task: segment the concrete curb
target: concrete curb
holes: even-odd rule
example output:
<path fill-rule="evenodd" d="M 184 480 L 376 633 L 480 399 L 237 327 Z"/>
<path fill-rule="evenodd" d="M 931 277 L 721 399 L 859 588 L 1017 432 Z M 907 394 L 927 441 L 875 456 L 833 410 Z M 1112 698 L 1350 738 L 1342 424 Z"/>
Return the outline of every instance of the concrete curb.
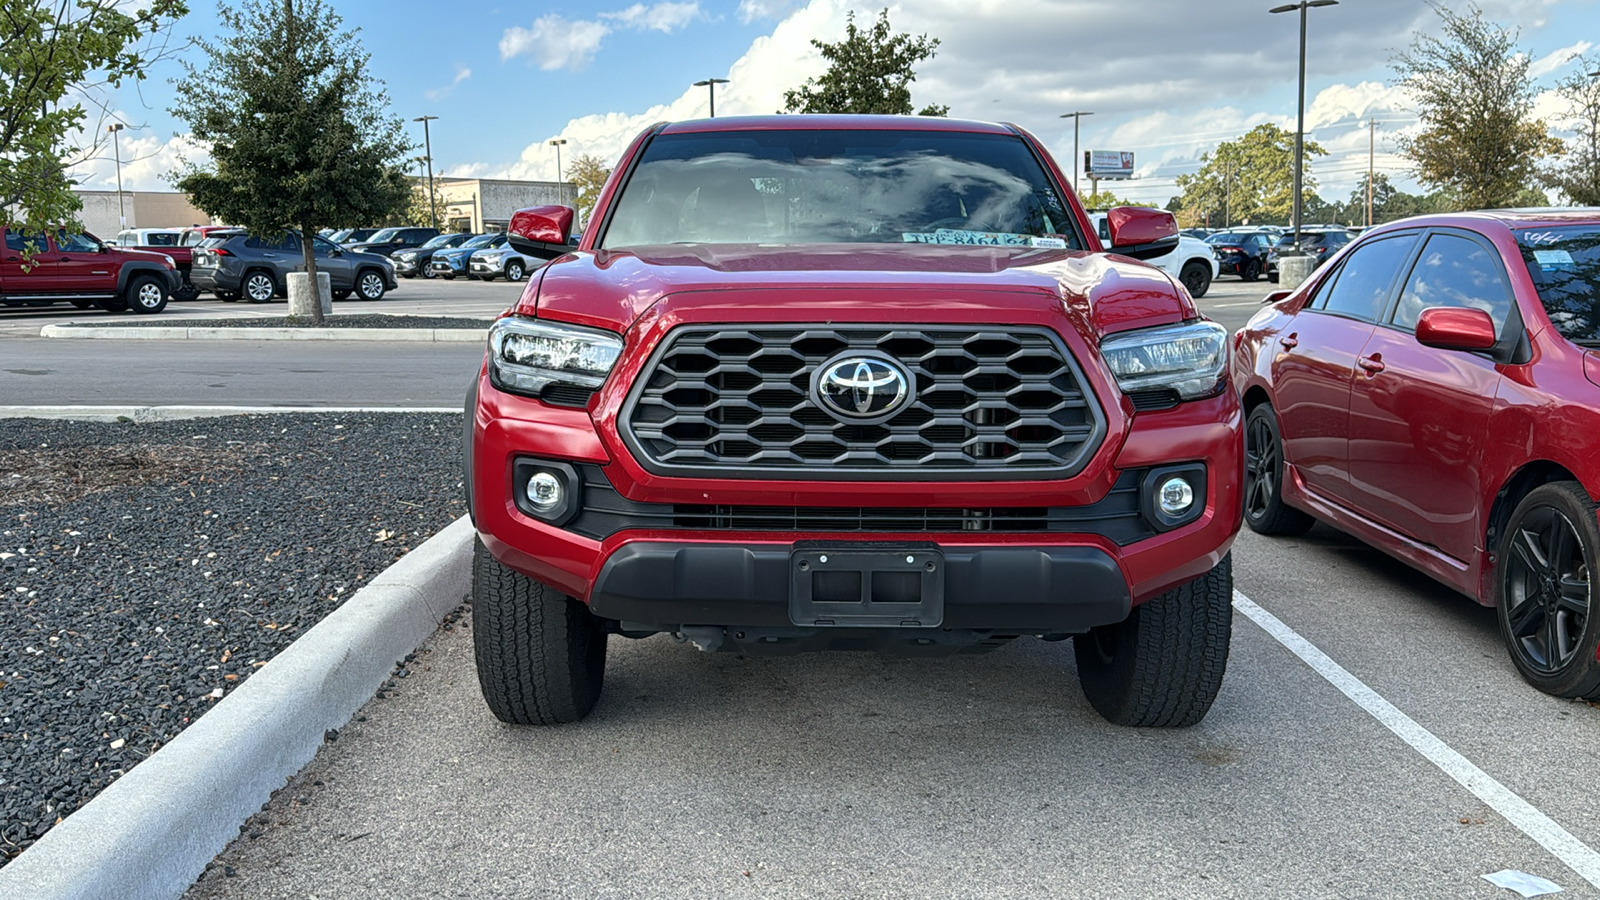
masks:
<path fill-rule="evenodd" d="M 41 327 L 40 337 L 73 339 L 178 340 L 272 340 L 430 342 L 481 342 L 487 339 L 487 329 L 435 328 L 303 328 L 192 326 L 80 326 L 52 324 Z"/>
<path fill-rule="evenodd" d="M 464 412 L 463 407 L 425 408 L 364 407 L 255 407 L 233 406 L 0 406 L 0 419 L 17 418 L 61 419 L 90 422 L 130 421 L 135 423 L 242 415 L 270 414 L 341 413 L 443 413 L 460 414 Z"/>
<path fill-rule="evenodd" d="M 215 855 L 237 836 L 242 823 L 314 756 L 328 729 L 340 727 L 373 696 L 397 663 L 430 635 L 469 591 L 474 526 L 463 516 L 391 566 L 148 759 L 117 780 L 0 871 L 0 897 L 36 900 L 171 900 L 184 894 Z"/>

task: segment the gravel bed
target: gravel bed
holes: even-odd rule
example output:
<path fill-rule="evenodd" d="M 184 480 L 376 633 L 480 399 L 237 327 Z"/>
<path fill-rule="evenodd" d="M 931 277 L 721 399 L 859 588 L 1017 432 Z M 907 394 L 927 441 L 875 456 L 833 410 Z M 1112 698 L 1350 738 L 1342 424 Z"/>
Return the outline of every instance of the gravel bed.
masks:
<path fill-rule="evenodd" d="M 407 328 L 422 329 L 453 328 L 485 330 L 494 320 L 458 317 L 375 314 L 335 314 L 327 317 L 319 325 L 304 317 L 274 316 L 251 318 L 180 319 L 154 320 L 141 319 L 115 322 L 116 327 L 209 327 L 233 328 L 274 327 L 369 328 Z M 86 322 L 65 323 L 60 327 L 69 328 L 102 327 L 106 322 Z"/>
<path fill-rule="evenodd" d="M 459 464 L 461 418 L 449 414 L 299 413 L 137 424 L 9 419 L 0 428 L 0 682 L 0 866 L 163 744 L 387 566 L 464 513 Z"/>

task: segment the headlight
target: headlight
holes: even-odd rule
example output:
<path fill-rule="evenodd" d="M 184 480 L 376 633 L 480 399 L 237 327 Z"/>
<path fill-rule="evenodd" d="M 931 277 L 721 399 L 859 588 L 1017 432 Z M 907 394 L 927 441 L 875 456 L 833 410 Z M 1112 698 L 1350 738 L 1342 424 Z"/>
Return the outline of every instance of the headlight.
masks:
<path fill-rule="evenodd" d="M 1106 338 L 1101 345 L 1102 354 L 1124 392 L 1168 388 L 1174 390 L 1184 401 L 1215 395 L 1223 388 L 1227 359 L 1228 330 L 1213 322 L 1198 321 L 1116 334 Z"/>
<path fill-rule="evenodd" d="M 550 384 L 567 384 L 596 390 L 603 384 L 624 346 L 621 337 L 614 333 L 576 326 L 508 316 L 499 320 L 491 327 L 489 335 L 490 380 L 498 389 L 534 396 Z"/>

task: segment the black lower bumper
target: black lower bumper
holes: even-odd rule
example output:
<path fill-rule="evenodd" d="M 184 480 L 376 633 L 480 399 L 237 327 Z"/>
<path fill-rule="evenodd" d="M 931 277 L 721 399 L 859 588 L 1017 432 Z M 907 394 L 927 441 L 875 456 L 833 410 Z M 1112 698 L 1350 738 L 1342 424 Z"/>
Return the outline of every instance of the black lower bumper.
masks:
<path fill-rule="evenodd" d="M 652 630 L 674 631 L 684 626 L 794 627 L 791 615 L 791 550 L 780 547 L 750 548 L 742 545 L 641 542 L 622 546 L 604 565 L 591 593 L 589 606 L 596 615 Z M 1130 592 L 1119 567 L 1109 554 L 1092 547 L 944 547 L 943 628 L 983 630 L 1022 634 L 1074 633 L 1125 620 L 1131 608 Z"/>

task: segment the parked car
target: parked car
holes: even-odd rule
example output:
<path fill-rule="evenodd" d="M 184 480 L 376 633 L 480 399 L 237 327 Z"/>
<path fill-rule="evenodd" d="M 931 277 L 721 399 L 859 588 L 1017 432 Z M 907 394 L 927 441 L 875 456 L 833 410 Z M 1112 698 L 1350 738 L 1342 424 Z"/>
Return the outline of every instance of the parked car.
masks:
<path fill-rule="evenodd" d="M 1141 208 L 1113 209 L 1106 249 L 1044 145 L 1016 127 L 949 119 L 859 116 L 731 118 L 651 126 L 621 157 L 617 182 L 578 245 L 570 240 L 575 210 L 552 206 L 516 212 L 510 225 L 518 251 L 553 260 L 490 334 L 487 358 L 466 405 L 468 507 L 477 528 L 472 605 L 477 671 L 488 708 L 508 723 L 549 724 L 584 718 L 601 694 L 608 639 L 673 632 L 702 649 L 774 654 L 833 647 L 928 655 L 988 649 L 1023 635 L 1074 640 L 1080 683 L 1091 704 L 1111 722 L 1178 727 L 1201 720 L 1220 686 L 1232 627 L 1230 545 L 1239 527 L 1240 411 L 1226 374 L 1227 330 L 1199 316 L 1188 293 L 1141 259 L 1170 253 L 1178 230 L 1170 212 Z"/>
<path fill-rule="evenodd" d="M 1354 239 L 1354 234 L 1341 228 L 1311 231 L 1301 231 L 1300 244 L 1302 251 L 1315 258 L 1315 267 L 1319 267 Z M 1292 249 L 1296 240 L 1292 231 L 1280 237 L 1267 256 L 1266 271 L 1270 280 L 1274 282 L 1278 281 L 1278 259 L 1279 255 Z"/>
<path fill-rule="evenodd" d="M 545 260 L 518 252 L 515 248 L 507 245 L 477 250 L 470 254 L 468 261 L 468 277 L 488 281 L 503 277 L 510 282 L 520 282 L 531 272 L 541 267 Z"/>
<path fill-rule="evenodd" d="M 191 278 L 198 288 L 212 291 L 221 301 L 232 302 L 243 298 L 252 303 L 265 303 L 286 294 L 288 273 L 305 271 L 301 238 L 296 232 L 287 232 L 275 239 L 254 237 L 240 231 L 206 239 L 195 251 Z M 312 239 L 318 271 L 329 273 L 333 299 L 344 300 L 353 293 L 363 300 L 378 300 L 397 287 L 393 264 L 387 257 L 342 248 L 318 236 Z"/>
<path fill-rule="evenodd" d="M 376 234 L 381 229 L 369 228 L 349 228 L 336 231 L 327 239 L 338 245 L 345 245 L 364 241 Z"/>
<path fill-rule="evenodd" d="M 1276 234 L 1264 230 L 1236 231 L 1220 232 L 1206 239 L 1218 264 L 1218 273 L 1236 275 L 1246 282 L 1254 282 L 1265 273 L 1267 255 L 1278 239 Z"/>
<path fill-rule="evenodd" d="M 436 277 L 428 268 L 428 263 L 438 250 L 457 247 L 477 236 L 469 233 L 440 234 L 418 247 L 396 251 L 391 257 L 394 262 L 397 274 L 410 279 L 419 275 L 429 278 Z"/>
<path fill-rule="evenodd" d="M 1600 268 L 1600 209 L 1579 210 L 1503 210 L 1410 219 L 1373 229 L 1301 287 L 1259 312 L 1235 338 L 1234 374 L 1248 412 L 1245 522 L 1264 534 L 1301 534 L 1317 519 L 1345 531 L 1498 611 L 1500 631 L 1516 669 L 1534 686 L 1560 697 L 1600 699 L 1599 530 L 1595 499 L 1600 496 Z"/>
<path fill-rule="evenodd" d="M 1204 297 L 1218 272 L 1217 262 L 1211 249 L 1205 242 L 1180 232 L 1178 246 L 1170 253 L 1146 260 L 1165 271 L 1184 285 L 1193 298 Z M 1093 213 L 1088 216 L 1103 244 L 1110 242 L 1106 213 Z"/>
<path fill-rule="evenodd" d="M 57 302 L 69 302 L 81 310 L 96 306 L 109 312 L 157 313 L 164 309 L 179 283 L 175 265 L 168 255 L 107 245 L 91 234 L 60 231 L 31 235 L 0 226 L 4 247 L 0 260 L 0 304 L 9 307 L 47 306 Z"/>
<path fill-rule="evenodd" d="M 146 247 L 163 248 L 180 246 L 183 229 L 173 228 L 143 228 L 141 229 L 124 229 L 119 231 L 113 243 L 120 247 Z"/>
<path fill-rule="evenodd" d="M 493 249 L 506 246 L 506 235 L 502 233 L 489 233 L 468 239 L 455 247 L 435 250 L 428 264 L 429 277 L 443 277 L 448 280 L 468 274 L 470 256 L 478 250 Z"/>
<path fill-rule="evenodd" d="M 393 253 L 397 251 L 419 247 L 441 234 L 436 228 L 384 228 L 365 240 L 345 244 L 349 249 L 359 252 L 370 252 L 392 257 Z"/>

